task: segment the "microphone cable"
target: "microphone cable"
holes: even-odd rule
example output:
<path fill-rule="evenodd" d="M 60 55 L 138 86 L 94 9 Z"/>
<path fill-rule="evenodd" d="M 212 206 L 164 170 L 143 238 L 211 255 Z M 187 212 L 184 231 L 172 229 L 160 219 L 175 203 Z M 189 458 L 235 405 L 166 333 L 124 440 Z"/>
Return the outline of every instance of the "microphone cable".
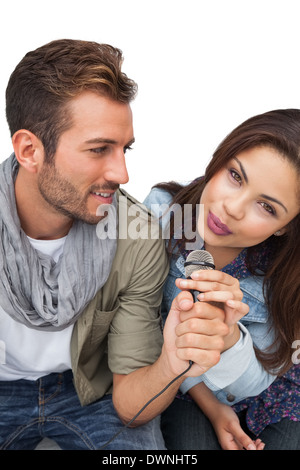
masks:
<path fill-rule="evenodd" d="M 175 382 L 189 371 L 193 364 L 193 362 L 189 360 L 189 365 L 187 369 L 173 379 L 157 394 L 150 399 L 138 412 L 126 425 L 114 435 L 113 435 L 111 439 L 107 441 L 104 445 L 97 450 L 101 450 L 108 446 L 114 439 L 118 436 L 135 421 L 135 420 L 152 402 L 160 396 Z"/>

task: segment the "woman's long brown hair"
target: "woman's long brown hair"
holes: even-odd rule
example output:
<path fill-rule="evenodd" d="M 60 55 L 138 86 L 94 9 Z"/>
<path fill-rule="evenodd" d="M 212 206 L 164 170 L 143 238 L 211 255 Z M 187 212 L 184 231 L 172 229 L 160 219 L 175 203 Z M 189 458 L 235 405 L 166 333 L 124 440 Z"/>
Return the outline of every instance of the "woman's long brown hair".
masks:
<path fill-rule="evenodd" d="M 281 376 L 291 367 L 292 345 L 295 340 L 300 338 L 300 245 L 299 241 L 300 227 L 300 213 L 290 223 L 286 234 L 280 237 L 272 236 L 263 243 L 272 245 L 273 251 L 272 259 L 265 273 L 264 282 L 265 301 L 269 311 L 271 322 L 275 335 L 274 343 L 265 351 L 256 351 L 257 356 L 266 370 Z M 237 127 L 223 140 L 214 153 L 212 159 L 207 167 L 203 178 L 186 186 L 181 185 L 175 182 L 163 183 L 156 186 L 169 192 L 173 197 L 172 203 L 183 205 L 192 203 L 194 214 L 203 190 L 207 182 L 233 158 L 243 151 L 256 147 L 267 146 L 275 149 L 294 166 L 296 172 L 300 177 L 300 109 L 288 109 L 272 111 L 252 117 Z M 250 255 L 260 247 L 258 246 L 248 248 L 248 268 L 254 273 L 256 266 L 252 264 L 254 258 Z M 186 241 L 184 237 L 176 243 L 183 247 Z M 171 238 L 175 229 L 171 222 Z M 300 209 L 300 184 L 299 186 L 299 205 Z"/>

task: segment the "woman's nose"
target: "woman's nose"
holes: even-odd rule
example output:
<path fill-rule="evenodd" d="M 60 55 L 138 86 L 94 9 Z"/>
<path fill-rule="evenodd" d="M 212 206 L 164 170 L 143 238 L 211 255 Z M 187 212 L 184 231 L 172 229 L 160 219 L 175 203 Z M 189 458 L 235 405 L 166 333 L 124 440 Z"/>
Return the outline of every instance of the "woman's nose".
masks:
<path fill-rule="evenodd" d="M 236 197 L 231 197 L 226 199 L 224 202 L 224 208 L 228 215 L 238 220 L 242 219 L 244 217 L 246 209 L 246 202 L 244 198 L 240 196 L 238 197 L 234 196 Z"/>

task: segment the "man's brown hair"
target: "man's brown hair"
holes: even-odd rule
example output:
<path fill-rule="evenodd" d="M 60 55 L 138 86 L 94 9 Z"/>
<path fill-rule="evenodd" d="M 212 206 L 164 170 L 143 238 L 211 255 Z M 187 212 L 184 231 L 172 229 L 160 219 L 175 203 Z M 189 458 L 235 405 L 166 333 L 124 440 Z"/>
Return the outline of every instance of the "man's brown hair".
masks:
<path fill-rule="evenodd" d="M 26 129 L 35 134 L 41 141 L 45 150 L 45 157 L 49 162 L 55 153 L 60 135 L 72 126 L 72 120 L 68 108 L 69 101 L 84 91 L 88 90 L 120 102 L 129 103 L 135 98 L 138 86 L 121 71 L 123 60 L 122 52 L 118 49 L 106 44 L 99 44 L 95 42 L 77 40 L 64 39 L 53 41 L 33 51 L 27 53 L 12 73 L 6 91 L 6 116 L 12 137 L 17 130 Z"/>

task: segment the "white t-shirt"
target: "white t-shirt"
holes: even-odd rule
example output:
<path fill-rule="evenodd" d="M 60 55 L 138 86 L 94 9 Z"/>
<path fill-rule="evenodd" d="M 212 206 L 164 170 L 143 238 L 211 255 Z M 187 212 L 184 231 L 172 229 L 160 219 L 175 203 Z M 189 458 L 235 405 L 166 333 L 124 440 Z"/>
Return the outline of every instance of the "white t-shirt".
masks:
<path fill-rule="evenodd" d="M 73 325 L 61 331 L 43 331 L 30 328 L 14 320 L 0 307 L 0 380 L 5 381 L 22 379 L 35 380 L 42 376 L 55 372 L 62 372 L 71 368 L 70 345 Z M 66 237 L 55 240 L 37 240 L 28 238 L 33 247 L 53 257 L 56 262 L 62 252 Z"/>

